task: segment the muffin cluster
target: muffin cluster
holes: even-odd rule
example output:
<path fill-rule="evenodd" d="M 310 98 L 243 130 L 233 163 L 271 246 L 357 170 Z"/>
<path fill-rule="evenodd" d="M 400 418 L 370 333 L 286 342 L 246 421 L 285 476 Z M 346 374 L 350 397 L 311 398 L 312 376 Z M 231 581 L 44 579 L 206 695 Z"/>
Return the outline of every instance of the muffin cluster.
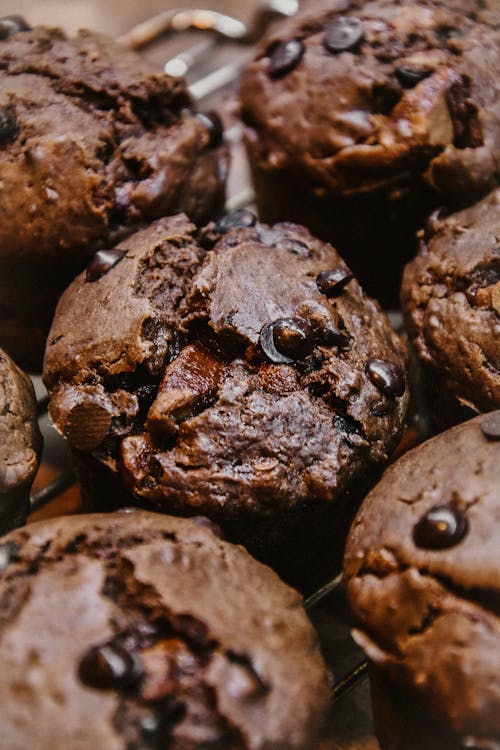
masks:
<path fill-rule="evenodd" d="M 381 750 L 497 750 L 500 746 L 498 562 L 500 459 L 500 20 L 494 0 L 373 0 L 318 0 L 259 42 L 239 81 L 239 111 L 258 207 L 227 212 L 224 203 L 229 154 L 220 114 L 196 110 L 184 81 L 168 76 L 120 44 L 87 30 L 70 39 L 61 29 L 33 28 L 18 15 L 0 19 L 0 346 L 0 422 L 0 577 L 0 688 L 2 748 L 52 750 L 309 750 L 320 747 L 332 682 L 300 596 L 289 584 L 309 593 L 342 570 L 355 639 L 369 658 L 375 726 Z M 18 365 L 43 373 L 52 422 L 67 441 L 79 485 L 81 514 L 26 525 L 41 448 L 33 386 Z M 433 432 L 437 436 L 400 455 Z"/>

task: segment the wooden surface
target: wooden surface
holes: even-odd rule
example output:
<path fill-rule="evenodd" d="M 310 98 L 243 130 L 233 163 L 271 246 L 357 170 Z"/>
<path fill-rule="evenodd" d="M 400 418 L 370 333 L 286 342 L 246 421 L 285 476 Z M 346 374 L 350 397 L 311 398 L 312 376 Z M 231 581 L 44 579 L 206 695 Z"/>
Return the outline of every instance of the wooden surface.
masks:
<path fill-rule="evenodd" d="M 81 27 L 96 29 L 114 36 L 121 35 L 138 22 L 167 8 L 168 4 L 144 0 L 140 4 L 134 0 L 74 0 L 70 2 L 59 0 L 1 0 L 2 15 L 22 12 L 32 24 L 61 25 L 71 33 Z M 368 687 L 366 681 L 332 705 L 324 741 L 317 745 L 317 750 L 377 750 L 378 746 L 373 736 Z M 189 32 L 160 39 L 141 51 L 160 66 L 186 48 L 208 48 L 188 75 L 189 84 L 204 79 L 220 67 L 242 64 L 251 53 L 251 48 L 231 43 L 215 44 L 201 32 Z M 336 679 L 343 676 L 363 657 L 350 638 L 348 618 L 344 609 L 343 596 L 340 591 L 327 599 L 322 605 L 315 607 L 311 614 L 320 635 L 325 656 Z M 240 195 L 249 187 L 249 175 L 243 149 L 239 140 L 237 122 L 235 115 L 235 80 L 200 100 L 200 108 L 216 108 L 222 111 L 226 127 L 231 129 L 232 164 L 228 192 L 230 199 Z M 42 489 L 69 466 L 69 455 L 62 440 L 50 426 L 47 416 L 42 419 L 45 442 L 44 459 L 34 486 L 34 492 Z M 78 489 L 74 484 L 42 509 L 31 515 L 31 521 L 79 511 L 80 504 Z M 244 20 L 250 20 L 257 6 L 247 1 L 244 5 L 226 1 L 207 3 L 207 7 L 219 10 L 228 10 Z M 192 6 L 194 3 L 176 2 L 173 7 Z"/>

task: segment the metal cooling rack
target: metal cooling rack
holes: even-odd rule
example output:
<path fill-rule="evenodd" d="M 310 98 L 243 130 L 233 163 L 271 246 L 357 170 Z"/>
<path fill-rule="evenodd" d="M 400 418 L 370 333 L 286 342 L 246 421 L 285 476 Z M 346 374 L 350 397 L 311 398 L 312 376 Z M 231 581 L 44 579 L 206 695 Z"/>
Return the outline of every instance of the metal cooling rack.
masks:
<path fill-rule="evenodd" d="M 175 48 L 182 39 L 186 43 L 173 56 L 163 60 L 164 71 L 172 75 L 185 76 L 191 95 L 200 109 L 223 107 L 222 113 L 225 124 L 225 140 L 231 151 L 232 171 L 229 178 L 226 208 L 229 212 L 252 205 L 254 196 L 244 158 L 241 125 L 230 115 L 230 108 L 223 109 L 228 97 L 235 89 L 238 75 L 252 54 L 252 45 L 276 19 L 294 15 L 298 9 L 298 0 L 269 0 L 257 9 L 248 23 L 244 23 L 236 18 L 216 11 L 197 9 L 169 10 L 149 19 L 135 27 L 118 39 L 126 46 L 149 53 L 162 37 L 176 35 Z M 31 512 L 40 511 L 55 501 L 76 482 L 70 464 L 61 466 L 57 476 L 31 495 Z M 368 669 L 367 661 L 360 661 L 334 682 L 331 693 L 332 706 L 367 678 Z M 324 603 L 341 587 L 341 574 L 305 599 L 304 606 L 313 615 L 320 602 Z M 41 392 L 38 402 L 39 416 L 46 434 L 54 443 L 54 430 L 48 427 L 47 408 L 48 399 L 37 378 L 37 390 Z M 231 48 L 229 57 L 224 53 L 227 47 Z"/>

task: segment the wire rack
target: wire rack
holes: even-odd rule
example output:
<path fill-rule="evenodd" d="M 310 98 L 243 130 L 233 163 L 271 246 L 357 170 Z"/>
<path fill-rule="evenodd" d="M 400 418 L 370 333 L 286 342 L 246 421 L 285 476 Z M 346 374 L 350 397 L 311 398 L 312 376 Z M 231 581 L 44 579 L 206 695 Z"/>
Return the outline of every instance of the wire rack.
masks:
<path fill-rule="evenodd" d="M 217 108 L 225 124 L 225 140 L 231 151 L 232 163 L 228 184 L 226 208 L 228 212 L 253 205 L 254 197 L 244 153 L 241 127 L 234 115 L 234 95 L 239 74 L 253 51 L 253 45 L 270 25 L 298 12 L 297 0 L 268 0 L 266 4 L 257 8 L 250 19 L 244 22 L 232 16 L 211 10 L 193 9 L 168 10 L 148 19 L 118 39 L 122 43 L 161 63 L 166 73 L 185 76 L 191 95 L 201 110 Z M 41 515 L 55 515 L 65 492 L 72 489 L 77 496 L 75 480 L 66 446 L 50 424 L 47 414 L 48 399 L 39 378 L 35 378 L 40 422 L 45 439 L 44 460 L 31 497 L 31 511 L 35 518 Z M 367 678 L 368 664 L 361 659 L 351 641 L 347 649 L 350 656 L 350 667 L 339 667 L 334 653 L 327 660 L 335 675 L 331 696 L 332 714 L 341 710 L 336 704 Z M 305 599 L 304 605 L 319 629 L 325 651 L 330 650 L 324 641 L 326 629 L 338 626 L 336 616 L 319 625 L 316 621 L 322 606 L 331 611 L 344 610 L 341 574 Z M 320 747 L 370 750 L 376 746 L 371 738 L 370 718 L 366 718 L 367 694 L 363 697 L 365 730 L 364 737 L 359 743 L 351 738 L 346 745 L 341 740 Z M 345 643 L 349 638 L 349 622 L 345 614 L 339 617 Z M 356 701 L 346 709 L 356 711 Z M 63 513 L 72 511 L 64 504 Z M 338 650 L 339 643 L 335 641 L 333 650 Z M 355 714 L 350 723 L 358 721 Z"/>

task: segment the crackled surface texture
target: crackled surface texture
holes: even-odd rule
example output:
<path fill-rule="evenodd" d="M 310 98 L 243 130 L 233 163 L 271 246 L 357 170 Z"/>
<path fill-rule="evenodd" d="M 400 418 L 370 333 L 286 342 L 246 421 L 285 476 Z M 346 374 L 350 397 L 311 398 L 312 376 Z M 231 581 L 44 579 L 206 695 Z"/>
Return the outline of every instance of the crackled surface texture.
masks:
<path fill-rule="evenodd" d="M 243 117 L 249 127 L 249 137 L 253 143 L 252 130 L 258 133 L 261 167 L 271 169 L 290 166 L 303 172 L 316 186 L 341 194 L 369 191 L 385 185 L 421 176 L 446 197 L 461 203 L 483 194 L 497 183 L 500 136 L 499 84 L 495 72 L 499 66 L 498 31 L 493 25 L 474 22 L 441 6 L 380 3 L 361 4 L 347 1 L 331 3 L 318 15 L 309 14 L 297 25 L 293 22 L 265 41 L 243 76 L 241 92 Z M 285 69 L 280 43 L 295 39 L 300 49 Z"/>
<path fill-rule="evenodd" d="M 29 506 L 29 491 L 38 467 L 41 444 L 41 438 L 38 427 L 35 395 L 32 384 L 28 377 L 18 369 L 9 357 L 0 348 L 0 535 L 21 524 L 26 520 Z"/>
<path fill-rule="evenodd" d="M 421 238 L 419 252 L 415 260 L 406 267 L 403 278 L 402 301 L 410 340 L 417 357 L 424 368 L 424 375 L 438 400 L 470 403 L 477 410 L 485 412 L 500 406 L 500 191 L 496 190 L 472 208 L 447 216 L 439 212 L 432 216 Z"/>
<path fill-rule="evenodd" d="M 300 596 L 241 549 L 220 540 L 206 519 L 184 520 L 137 511 L 77 516 L 35 524 L 9 535 L 0 545 L 0 697 L 2 705 L 2 747 L 21 750 L 33 745 L 39 750 L 105 748 L 109 750 L 216 750 L 300 749 L 313 747 L 329 697 L 329 682 L 313 628 L 304 612 Z"/>
<path fill-rule="evenodd" d="M 412 256 L 413 234 L 435 202 L 467 206 L 498 185 L 500 142 L 500 92 L 497 71 L 500 67 L 500 37 L 498 14 L 484 12 L 484 24 L 435 3 L 333 1 L 309 6 L 299 19 L 288 22 L 262 43 L 243 75 L 241 86 L 241 111 L 262 220 L 297 220 L 338 246 L 369 291 L 394 305 L 396 296 L 391 278 L 397 282 L 401 262 Z"/>
<path fill-rule="evenodd" d="M 460 425 L 411 451 L 387 470 L 381 482 L 366 498 L 352 528 L 347 545 L 345 561 L 347 592 L 356 627 L 355 635 L 378 670 L 393 700 L 393 709 L 385 719 L 379 716 L 379 732 L 385 750 L 428 747 L 458 750 L 466 746 L 488 750 L 500 748 L 500 616 L 498 543 L 500 516 L 500 414 L 499 410 Z M 390 729 L 398 727 L 397 711 L 416 709 L 406 728 L 407 734 L 394 740 Z"/>
<path fill-rule="evenodd" d="M 45 338 L 58 295 L 97 248 L 110 245 L 145 222 L 182 209 L 195 221 L 206 222 L 223 203 L 226 153 L 209 127 L 190 110 L 190 98 L 182 80 L 164 75 L 142 58 L 105 37 L 85 31 L 70 40 L 59 30 L 39 27 L 32 30 L 13 30 L 9 37 L 0 39 L 0 210 L 10 218 L 0 226 L 0 275 L 1 279 L 0 340 L 15 358 L 34 368 L 40 363 Z M 28 339 L 31 353 L 25 349 Z"/>
<path fill-rule="evenodd" d="M 242 210 L 199 232 L 182 216 L 162 220 L 119 245 L 118 260 L 105 274 L 95 278 L 109 265 L 90 264 L 88 274 L 81 274 L 62 296 L 50 334 L 43 377 L 51 395 L 50 415 L 94 477 L 119 479 L 136 502 L 181 514 L 204 513 L 221 522 L 231 539 L 241 540 L 265 559 L 300 556 L 291 543 L 293 538 L 311 552 L 311 530 L 324 535 L 344 534 L 346 519 L 356 509 L 355 485 L 371 480 L 399 439 L 407 403 L 404 348 L 376 303 L 366 298 L 333 248 L 314 239 L 304 228 L 290 224 L 259 226 L 251 213 Z M 110 502 L 110 489 L 96 491 L 98 503 Z M 119 490 L 114 501 L 123 503 L 125 494 Z"/>

